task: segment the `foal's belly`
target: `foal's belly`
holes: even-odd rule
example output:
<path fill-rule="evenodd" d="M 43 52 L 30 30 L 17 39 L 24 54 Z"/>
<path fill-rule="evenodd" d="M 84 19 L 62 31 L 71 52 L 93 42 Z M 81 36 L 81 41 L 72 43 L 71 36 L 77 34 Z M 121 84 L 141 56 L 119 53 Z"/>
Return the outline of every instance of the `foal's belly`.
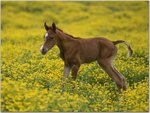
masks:
<path fill-rule="evenodd" d="M 95 46 L 91 48 L 91 46 L 83 48 L 84 49 L 81 49 L 80 53 L 81 63 L 89 63 L 94 61 L 98 59 L 99 55 L 99 48 L 98 47 L 94 45 Z"/>
<path fill-rule="evenodd" d="M 98 59 L 98 56 L 93 56 L 89 55 L 91 56 L 86 56 L 83 58 L 82 56 L 81 61 L 82 65 L 84 63 L 89 63 L 94 61 Z"/>
<path fill-rule="evenodd" d="M 81 58 L 81 64 L 88 63 L 90 63 L 96 61 L 98 59 L 87 59 L 89 60 L 86 59 L 82 60 Z"/>

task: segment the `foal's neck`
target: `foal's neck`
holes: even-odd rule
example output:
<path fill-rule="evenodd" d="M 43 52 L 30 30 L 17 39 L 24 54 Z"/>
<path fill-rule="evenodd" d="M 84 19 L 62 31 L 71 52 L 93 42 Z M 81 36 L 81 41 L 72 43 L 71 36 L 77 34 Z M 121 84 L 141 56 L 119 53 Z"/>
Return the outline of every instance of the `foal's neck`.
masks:
<path fill-rule="evenodd" d="M 58 30 L 56 31 L 57 35 L 57 45 L 60 51 L 60 56 L 64 61 L 65 59 L 65 58 L 64 54 L 67 48 L 65 44 L 67 44 L 67 41 L 68 43 L 71 39 L 72 40 L 69 36 L 64 33 L 63 31 Z"/>
<path fill-rule="evenodd" d="M 63 31 L 62 31 L 58 29 L 57 28 L 56 34 L 57 32 L 57 45 L 61 53 L 64 53 L 65 49 L 65 43 L 69 41 L 70 41 L 69 35 L 68 37 Z"/>
<path fill-rule="evenodd" d="M 58 28 L 56 32 L 57 32 L 58 39 L 64 42 L 64 41 L 68 41 L 72 40 L 71 35 L 69 35 L 63 32 L 63 31 L 59 29 Z"/>

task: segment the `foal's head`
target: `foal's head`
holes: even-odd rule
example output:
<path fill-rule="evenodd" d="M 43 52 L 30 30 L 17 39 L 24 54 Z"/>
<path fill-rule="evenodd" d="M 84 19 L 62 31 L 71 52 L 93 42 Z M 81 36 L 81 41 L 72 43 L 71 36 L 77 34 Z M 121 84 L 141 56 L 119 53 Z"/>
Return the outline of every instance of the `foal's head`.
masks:
<path fill-rule="evenodd" d="M 44 42 L 40 49 L 40 50 L 43 55 L 47 53 L 49 49 L 50 50 L 56 43 L 56 35 L 57 37 L 56 32 L 56 27 L 55 23 L 52 23 L 52 25 L 50 27 L 46 25 L 46 23 L 45 21 L 44 25 L 46 32 L 44 36 Z"/>

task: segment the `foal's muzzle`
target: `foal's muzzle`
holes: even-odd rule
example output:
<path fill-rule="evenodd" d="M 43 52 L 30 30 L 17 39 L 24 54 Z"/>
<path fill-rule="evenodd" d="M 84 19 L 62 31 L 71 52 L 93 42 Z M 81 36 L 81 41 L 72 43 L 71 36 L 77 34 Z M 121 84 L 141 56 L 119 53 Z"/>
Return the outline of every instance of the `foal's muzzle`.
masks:
<path fill-rule="evenodd" d="M 46 53 L 46 51 L 41 51 L 41 52 L 44 56 Z"/>
<path fill-rule="evenodd" d="M 41 46 L 40 50 L 43 55 L 45 55 L 47 52 L 47 50 L 42 47 L 44 46 Z"/>

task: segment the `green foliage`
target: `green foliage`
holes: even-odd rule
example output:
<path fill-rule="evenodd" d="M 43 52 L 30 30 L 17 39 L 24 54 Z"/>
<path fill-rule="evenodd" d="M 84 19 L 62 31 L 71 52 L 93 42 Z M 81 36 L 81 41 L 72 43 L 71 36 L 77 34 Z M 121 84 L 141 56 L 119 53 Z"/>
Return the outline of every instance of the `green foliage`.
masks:
<path fill-rule="evenodd" d="M 148 111 L 148 64 L 149 66 L 148 57 L 148 2 L 138 2 L 134 1 L 130 2 L 92 2 L 88 1 L 82 2 L 57 2 L 47 1 L 39 2 L 41 1 L 19 2 L 14 2 L 2 1 L 2 44 L 2 65 L 1 69 L 2 85 L 2 92 L 1 96 L 2 110 L 7 112 L 16 111 L 46 111 L 56 112 L 67 111 L 71 112 L 76 111 L 100 112 L 107 111 L 113 112 L 117 111 L 136 112 L 144 112 Z M 96 62 L 84 65 L 82 65 L 79 71 L 78 77 L 76 81 L 71 81 L 71 76 L 64 81 L 61 79 L 63 72 L 63 61 L 58 56 L 59 50 L 56 46 L 44 56 L 40 53 L 39 49 L 43 42 L 43 36 L 45 32 L 43 25 L 45 21 L 50 25 L 53 21 L 56 22 L 59 28 L 63 29 L 63 31 L 73 35 L 74 36 L 85 37 L 89 38 L 99 36 L 105 37 L 111 40 L 116 40 L 120 39 L 125 40 L 131 44 L 134 52 L 132 57 L 128 58 L 126 57 L 127 49 L 124 45 L 117 45 L 118 49 L 118 53 L 114 63 L 118 70 L 125 76 L 127 84 L 127 91 L 120 94 L 118 92 L 115 83 L 110 78 L 99 66 Z"/>

